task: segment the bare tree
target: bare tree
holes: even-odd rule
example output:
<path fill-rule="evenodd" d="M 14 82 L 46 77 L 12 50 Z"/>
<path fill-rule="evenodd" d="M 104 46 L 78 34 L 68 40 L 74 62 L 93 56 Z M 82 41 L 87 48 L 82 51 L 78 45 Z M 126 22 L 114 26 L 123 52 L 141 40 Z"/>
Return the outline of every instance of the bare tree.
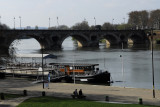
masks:
<path fill-rule="evenodd" d="M 147 28 L 149 17 L 149 13 L 145 10 L 141 11 L 133 11 L 129 13 L 129 17 L 128 24 L 132 26 L 133 29 L 142 29 Z"/>
<path fill-rule="evenodd" d="M 142 29 L 148 28 L 147 24 L 148 25 L 149 16 L 149 12 L 148 12 L 145 10 L 138 12 L 140 13 L 139 16 L 140 19 L 138 20 L 141 22 L 139 22 L 141 26 L 141 30 Z"/>
<path fill-rule="evenodd" d="M 158 10 L 154 10 L 150 12 L 149 26 L 156 29 L 160 29 L 160 9 L 156 9 Z"/>

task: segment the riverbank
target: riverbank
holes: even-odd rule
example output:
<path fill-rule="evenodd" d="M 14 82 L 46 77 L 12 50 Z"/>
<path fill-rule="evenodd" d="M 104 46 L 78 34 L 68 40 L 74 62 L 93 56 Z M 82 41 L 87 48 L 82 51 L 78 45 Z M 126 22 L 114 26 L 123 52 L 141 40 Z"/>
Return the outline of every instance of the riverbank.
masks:
<path fill-rule="evenodd" d="M 4 80 L 1 80 L 0 83 L 0 92 L 7 93 L 19 93 L 17 94 L 23 93 L 23 90 L 27 90 L 28 94 L 28 96 L 32 97 L 33 96 L 39 96 L 43 95 L 40 93 L 43 91 L 45 91 L 47 96 L 53 96 L 58 97 L 71 98 L 71 95 L 75 89 L 82 89 L 84 94 L 86 95 L 88 100 L 102 101 L 102 102 L 106 100 L 106 95 L 109 99 L 109 102 L 114 102 L 127 103 L 138 104 L 139 98 L 141 98 L 143 99 L 143 103 L 147 105 L 156 105 L 160 106 L 160 90 L 156 90 L 156 98 L 153 98 L 152 91 L 151 89 L 146 89 L 121 87 L 106 86 L 96 85 L 79 84 L 67 83 L 50 83 L 49 85 L 49 89 L 47 88 L 43 89 L 42 87 L 42 83 L 34 84 L 32 83 L 33 81 L 34 80 L 30 81 L 25 79 L 19 78 L 8 78 Z M 1 100 L 0 104 L 4 104 Z"/>

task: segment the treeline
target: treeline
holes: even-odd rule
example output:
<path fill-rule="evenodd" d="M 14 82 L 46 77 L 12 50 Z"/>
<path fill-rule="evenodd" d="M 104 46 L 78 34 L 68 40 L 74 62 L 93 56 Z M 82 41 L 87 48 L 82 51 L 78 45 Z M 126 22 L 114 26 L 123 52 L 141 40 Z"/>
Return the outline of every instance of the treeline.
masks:
<path fill-rule="evenodd" d="M 76 30 L 93 30 L 97 29 L 106 30 L 119 30 L 136 29 L 149 29 L 151 28 L 156 29 L 160 29 L 160 9 L 156 9 L 158 10 L 149 11 L 145 10 L 141 11 L 133 11 L 128 14 L 129 17 L 127 23 L 115 24 L 111 24 L 110 22 L 106 22 L 102 25 L 98 25 L 94 26 L 95 25 L 89 26 L 89 25 L 87 21 L 83 21 L 79 23 L 77 23 L 71 27 L 69 29 L 69 27 L 65 25 L 61 25 L 57 27 L 55 26 L 56 27 L 51 27 L 48 29 L 54 29 L 69 30 L 67 29 Z"/>
<path fill-rule="evenodd" d="M 2 30 L 9 29 L 9 27 L 5 24 L 1 24 L 0 22 L 0 29 Z"/>
<path fill-rule="evenodd" d="M 156 9 L 158 10 L 148 11 L 145 10 L 141 11 L 133 11 L 129 13 L 129 17 L 128 24 L 130 26 L 134 29 L 147 29 L 149 28 L 160 29 L 160 9 Z"/>
<path fill-rule="evenodd" d="M 84 21 L 77 23 L 71 27 L 69 27 L 65 25 L 61 25 L 48 28 L 48 29 L 53 30 L 111 30 L 116 29 L 114 30 L 118 29 L 117 30 L 125 29 L 126 26 L 127 28 L 127 24 L 125 25 L 126 24 L 121 24 L 117 25 L 119 24 L 114 24 L 114 25 L 108 22 L 107 22 L 102 25 L 95 25 L 89 26 L 88 22 L 87 21 Z"/>

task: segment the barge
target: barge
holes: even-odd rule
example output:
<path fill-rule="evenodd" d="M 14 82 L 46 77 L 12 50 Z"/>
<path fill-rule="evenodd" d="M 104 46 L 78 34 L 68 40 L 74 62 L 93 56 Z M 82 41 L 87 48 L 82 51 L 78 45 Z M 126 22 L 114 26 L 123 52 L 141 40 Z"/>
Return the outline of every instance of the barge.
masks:
<path fill-rule="evenodd" d="M 56 75 L 62 76 L 64 77 L 60 79 L 66 82 L 73 82 L 78 81 L 85 82 L 102 83 L 110 83 L 111 81 L 110 77 L 110 73 L 107 71 L 105 71 L 99 70 L 99 64 L 87 64 L 73 63 L 75 64 L 71 63 L 50 63 L 50 64 L 54 70 L 51 72 L 49 72 L 53 75 L 58 74 Z M 54 81 L 55 80 L 54 76 L 52 79 L 51 77 L 51 81 Z"/>

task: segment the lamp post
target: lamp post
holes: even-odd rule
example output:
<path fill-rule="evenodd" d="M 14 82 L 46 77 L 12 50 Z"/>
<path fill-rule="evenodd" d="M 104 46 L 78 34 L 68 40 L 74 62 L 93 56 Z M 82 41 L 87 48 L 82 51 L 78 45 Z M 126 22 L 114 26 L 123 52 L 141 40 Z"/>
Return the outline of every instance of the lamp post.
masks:
<path fill-rule="evenodd" d="M 58 16 L 57 19 L 57 24 L 59 28 Z"/>
<path fill-rule="evenodd" d="M 153 98 L 155 98 L 155 92 L 154 79 L 154 67 L 153 54 L 153 29 L 151 29 L 151 41 L 152 45 L 151 43 L 152 51 L 152 73 L 153 85 Z"/>
<path fill-rule="evenodd" d="M 21 30 L 21 16 L 19 16 L 19 24 L 20 22 L 19 26 Z"/>
<path fill-rule="evenodd" d="M 74 85 L 75 83 L 75 70 L 74 72 L 75 66 L 74 67 L 75 63 L 74 65 L 75 62 L 75 56 L 74 54 L 73 61 L 73 67 L 74 79 Z"/>
<path fill-rule="evenodd" d="M 75 74 L 74 69 L 74 65 L 72 66 L 70 66 L 70 70 L 72 70 L 74 81 L 74 85 L 75 83 Z"/>
<path fill-rule="evenodd" d="M 114 19 L 112 19 L 112 24 L 113 26 Z"/>
<path fill-rule="evenodd" d="M 44 45 L 43 41 L 44 39 L 44 37 L 40 37 L 42 38 L 39 38 L 42 44 L 41 43 L 41 47 L 42 59 L 42 70 L 43 82 L 43 90 L 44 88 L 44 71 L 43 58 Z"/>
<path fill-rule="evenodd" d="M 152 59 L 152 80 L 153 84 L 152 82 L 153 88 L 153 98 L 155 98 L 155 90 L 154 77 L 154 63 L 153 56 L 154 58 L 153 53 L 153 35 L 157 35 L 153 33 L 153 28 L 151 28 L 151 30 L 149 34 L 147 35 L 150 36 L 151 36 L 151 45 Z"/>
<path fill-rule="evenodd" d="M 125 29 L 125 18 L 123 18 L 124 22 L 124 31 Z"/>
<path fill-rule="evenodd" d="M 114 24 L 113 26 L 114 19 L 112 19 L 112 23 L 113 29 L 114 31 Z"/>
<path fill-rule="evenodd" d="M 49 18 L 49 29 L 50 27 L 50 16 Z"/>
<path fill-rule="evenodd" d="M 1 15 L 0 17 L 0 25 L 1 23 Z"/>
<path fill-rule="evenodd" d="M 96 25 L 96 18 L 94 16 L 95 23 L 95 27 Z"/>
<path fill-rule="evenodd" d="M 19 16 L 20 22 L 20 30 L 21 28 L 21 16 Z"/>
<path fill-rule="evenodd" d="M 124 81 L 125 81 L 124 78 L 124 68 L 123 55 L 123 41 L 122 43 L 122 55 L 120 55 L 121 59 L 122 71 L 122 79 L 124 88 L 125 88 Z"/>
<path fill-rule="evenodd" d="M 15 28 L 15 16 L 13 20 L 14 20 L 14 30 Z"/>
<path fill-rule="evenodd" d="M 157 25 L 158 23 L 157 28 L 158 29 L 160 29 L 160 18 L 158 16 L 158 18 Z"/>
<path fill-rule="evenodd" d="M 42 45 L 42 71 L 43 75 L 42 73 L 43 77 L 43 90 L 44 88 L 44 72 L 43 59 L 43 52 L 44 48 L 43 50 L 44 47 Z"/>

